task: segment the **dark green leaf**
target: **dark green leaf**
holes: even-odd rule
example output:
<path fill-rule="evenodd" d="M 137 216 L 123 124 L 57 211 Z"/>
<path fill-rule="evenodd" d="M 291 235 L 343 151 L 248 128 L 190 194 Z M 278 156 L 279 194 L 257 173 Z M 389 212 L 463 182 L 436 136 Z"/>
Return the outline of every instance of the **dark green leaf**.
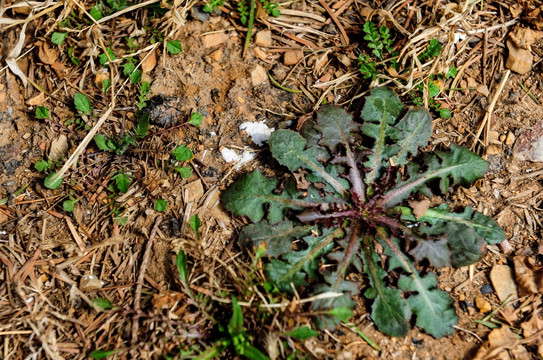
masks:
<path fill-rule="evenodd" d="M 312 337 L 315 337 L 319 335 L 319 332 L 316 331 L 312 329 L 307 326 L 303 326 L 305 327 L 298 328 L 292 331 L 283 333 L 284 335 L 295 338 L 300 340 L 304 340 L 308 339 Z"/>
<path fill-rule="evenodd" d="M 121 350 L 113 350 L 109 351 L 103 350 L 95 350 L 89 354 L 90 357 L 97 360 L 104 359 L 109 356 L 114 354 L 120 351 Z"/>
<path fill-rule="evenodd" d="M 193 154 L 191 150 L 185 145 L 184 145 L 176 147 L 172 152 L 172 155 L 174 155 L 177 161 L 188 161 L 192 159 L 193 158 Z"/>
<path fill-rule="evenodd" d="M 131 181 L 128 175 L 121 173 L 119 173 L 115 175 L 112 179 L 114 179 L 118 190 L 121 192 L 125 193 L 128 191 Z"/>
<path fill-rule="evenodd" d="M 48 119 L 50 118 L 50 114 L 49 109 L 43 106 L 38 106 L 35 111 L 35 115 L 37 119 Z"/>
<path fill-rule="evenodd" d="M 407 155 L 415 155 L 418 151 L 419 147 L 425 147 L 428 143 L 429 138 L 432 134 L 432 121 L 430 113 L 425 108 L 418 108 L 416 109 L 410 109 L 406 115 L 397 123 L 396 127 L 399 131 L 397 135 L 398 139 L 394 145 L 398 149 L 394 149 L 395 155 L 390 158 L 390 161 L 395 165 L 403 165 L 408 163 Z"/>
<path fill-rule="evenodd" d="M 44 181 L 45 188 L 46 187 L 50 189 L 57 189 L 61 186 L 62 182 L 62 178 L 57 176 L 56 173 L 52 172 L 49 176 L 48 175 Z"/>
<path fill-rule="evenodd" d="M 451 111 L 447 108 L 441 108 L 439 112 L 440 112 L 440 117 L 444 119 L 450 119 L 452 116 Z"/>
<path fill-rule="evenodd" d="M 365 165 L 370 171 L 366 174 L 366 183 L 373 184 L 378 177 L 383 174 L 383 161 L 387 160 L 390 155 L 387 151 L 386 143 L 388 138 L 392 136 L 398 138 L 396 134 L 397 130 L 393 127 L 403 108 L 403 106 L 398 97 L 388 88 L 383 87 L 372 90 L 371 95 L 367 97 L 361 115 L 364 122 L 362 126 L 362 131 L 365 135 L 374 139 L 375 143 L 371 149 L 373 152 L 368 158 Z"/>
<path fill-rule="evenodd" d="M 451 335 L 454 331 L 453 327 L 458 322 L 458 318 L 452 306 L 453 302 L 449 294 L 441 290 L 434 288 L 438 285 L 434 274 L 430 273 L 424 277 L 420 277 L 415 272 L 410 276 L 401 275 L 399 285 L 402 290 L 409 292 L 415 292 L 418 294 L 412 294 L 408 299 L 411 309 L 416 316 L 416 324 L 434 337 L 439 338 L 446 335 Z"/>
<path fill-rule="evenodd" d="M 255 223 L 260 221 L 264 218 L 265 212 L 264 205 L 269 202 L 273 192 L 277 185 L 277 179 L 273 178 L 267 178 L 257 169 L 250 173 L 244 175 L 223 193 L 221 199 L 224 207 L 230 211 L 236 216 L 242 215 L 247 216 Z"/>
<path fill-rule="evenodd" d="M 307 141 L 300 135 L 294 131 L 281 129 L 273 132 L 269 141 L 271 153 L 280 164 L 285 166 L 291 171 L 296 171 L 300 168 L 306 169 L 312 171 L 314 175 L 319 177 L 329 184 L 340 194 L 347 195 L 347 190 L 343 184 L 327 172 L 322 165 L 317 159 L 317 152 L 315 148 L 305 149 Z"/>
<path fill-rule="evenodd" d="M 457 73 L 457 68 L 455 66 L 451 66 L 449 70 L 446 75 L 446 79 L 452 78 L 456 77 Z"/>
<path fill-rule="evenodd" d="M 335 317 L 339 320 L 343 322 L 347 322 L 353 316 L 353 312 L 350 308 L 346 307 L 339 307 L 332 309 L 327 313 Z"/>
<path fill-rule="evenodd" d="M 429 239 L 418 239 L 417 245 L 409 252 L 416 260 L 420 261 L 425 258 L 429 260 L 432 265 L 436 267 L 443 267 L 451 265 L 451 255 L 447 240 L 446 238 L 442 238 L 437 240 Z"/>
<path fill-rule="evenodd" d="M 114 306 L 108 299 L 102 298 L 96 298 L 92 300 L 93 305 L 94 304 L 103 310 L 106 310 L 114 308 Z"/>
<path fill-rule="evenodd" d="M 140 115 L 139 119 L 136 126 L 135 131 L 136 136 L 140 138 L 146 136 L 149 126 L 149 116 L 151 116 L 147 113 L 148 114 L 144 114 Z"/>
<path fill-rule="evenodd" d="M 340 144 L 347 146 L 354 141 L 353 132 L 358 131 L 360 126 L 352 120 L 352 115 L 346 112 L 343 108 L 326 104 L 317 114 L 318 124 L 314 127 L 322 133 L 320 144 L 328 147 L 333 152 L 337 151 L 337 146 Z"/>
<path fill-rule="evenodd" d="M 180 53 L 182 51 L 182 47 L 179 40 L 175 40 L 171 41 L 167 41 L 167 50 L 173 55 Z"/>
<path fill-rule="evenodd" d="M 154 209 L 159 212 L 163 212 L 166 211 L 167 207 L 167 203 L 166 200 L 162 199 L 156 199 L 154 203 Z"/>
<path fill-rule="evenodd" d="M 479 212 L 474 212 L 472 207 L 469 206 L 465 208 L 463 213 L 458 213 L 450 212 L 449 208 L 445 203 L 435 208 L 429 209 L 418 221 L 426 222 L 432 225 L 449 222 L 453 222 L 457 224 L 462 224 L 473 228 L 479 235 L 483 237 L 488 244 L 495 244 L 503 242 L 506 238 L 504 230 L 490 217 L 486 216 Z"/>
<path fill-rule="evenodd" d="M 483 258 L 485 250 L 485 243 L 483 238 L 477 234 L 473 228 L 462 224 L 449 223 L 447 227 L 448 237 L 448 243 L 452 250 L 451 256 L 452 258 L 452 265 L 456 267 L 468 266 L 479 261 Z"/>
<path fill-rule="evenodd" d="M 74 102 L 76 109 L 83 113 L 84 115 L 88 115 L 92 112 L 92 107 L 90 101 L 84 94 L 80 93 L 76 93 L 74 97 Z"/>
<path fill-rule="evenodd" d="M 382 268 L 378 266 L 379 256 L 372 250 L 370 251 L 366 250 L 363 254 L 364 260 L 364 270 L 369 278 L 371 287 L 365 293 L 366 297 L 373 300 L 371 317 L 376 324 L 379 330 L 391 336 L 402 336 L 406 335 L 409 328 L 409 321 L 411 317 L 411 311 L 406 300 L 401 297 L 401 291 L 397 289 L 393 289 L 385 287 L 384 278 L 388 275 Z"/>
<path fill-rule="evenodd" d="M 265 254 L 272 257 L 276 257 L 292 250 L 292 241 L 309 233 L 315 227 L 307 225 L 294 227 L 292 221 L 283 221 L 273 225 L 269 225 L 265 222 L 261 222 L 256 224 L 250 224 L 244 227 L 238 236 L 238 240 L 241 246 L 248 247 L 256 247 L 262 245 L 267 249 Z"/>
<path fill-rule="evenodd" d="M 407 179 L 398 181 L 396 188 L 386 193 L 382 201 L 384 206 L 388 208 L 396 205 L 407 198 L 413 193 L 422 189 L 426 182 L 435 179 L 440 179 L 440 190 L 444 193 L 448 192 L 451 177 L 455 184 L 466 185 L 483 176 L 488 169 L 488 163 L 477 155 L 465 148 L 452 144 L 450 152 L 437 152 L 436 155 L 430 155 L 425 158 L 425 162 L 427 166 L 427 170 L 419 174 L 418 166 L 413 162 L 408 169 L 409 175 Z"/>
<path fill-rule="evenodd" d="M 241 346 L 243 346 L 237 354 L 242 355 L 246 357 L 250 360 L 271 360 L 259 350 L 247 342 L 246 342 Z"/>
<path fill-rule="evenodd" d="M 126 63 L 122 65 L 123 70 L 123 74 L 126 76 L 129 76 L 135 69 L 134 59 L 130 57 Z"/>
<path fill-rule="evenodd" d="M 57 45 L 61 45 L 64 41 L 68 35 L 68 33 L 54 32 L 51 37 L 51 42 Z"/>
<path fill-rule="evenodd" d="M 200 126 L 202 123 L 203 118 L 202 114 L 198 113 L 199 112 L 195 112 L 191 114 L 190 118 L 189 123 L 194 126 Z"/>

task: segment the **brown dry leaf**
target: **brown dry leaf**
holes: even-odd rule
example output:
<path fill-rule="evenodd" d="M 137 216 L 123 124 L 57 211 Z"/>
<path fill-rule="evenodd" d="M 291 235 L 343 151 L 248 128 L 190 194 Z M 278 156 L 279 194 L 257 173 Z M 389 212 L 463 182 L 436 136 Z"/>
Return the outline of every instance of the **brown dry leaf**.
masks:
<path fill-rule="evenodd" d="M 156 312 L 164 308 L 170 308 L 174 306 L 178 302 L 182 300 L 186 297 L 184 293 L 169 291 L 171 292 L 163 292 L 158 294 L 154 294 L 152 301 L 153 307 Z"/>
<path fill-rule="evenodd" d="M 514 335 L 507 326 L 502 326 L 501 328 L 495 329 L 488 335 L 487 341 L 477 352 L 473 360 L 482 360 L 505 359 L 511 359 L 507 350 L 516 350 L 521 351 L 520 349 L 516 349 L 520 346 L 521 341 L 516 339 Z"/>
<path fill-rule="evenodd" d="M 54 48 L 50 47 L 48 43 L 46 42 L 42 42 L 39 46 L 39 50 L 38 55 L 39 59 L 44 63 L 49 65 L 53 65 L 58 59 L 59 55 L 58 51 Z"/>
<path fill-rule="evenodd" d="M 36 106 L 40 105 L 44 102 L 45 98 L 45 94 L 42 92 L 41 91 L 38 95 L 28 100 L 27 100 L 26 104 L 29 106 Z"/>
<path fill-rule="evenodd" d="M 523 331 L 523 335 L 526 340 L 530 345 L 534 345 L 539 346 L 543 345 L 543 320 L 535 313 L 529 320 L 521 324 L 521 327 Z"/>
<path fill-rule="evenodd" d="M 518 255 L 513 258 L 516 279 L 519 291 L 519 296 L 523 297 L 524 296 L 541 293 L 543 292 L 543 267 L 535 265 L 535 258 L 523 255 Z"/>
<path fill-rule="evenodd" d="M 509 36 L 516 46 L 522 49 L 531 50 L 531 45 L 543 38 L 543 32 L 541 31 L 534 30 L 527 28 L 523 28 L 517 25 L 510 34 Z"/>
<path fill-rule="evenodd" d="M 524 17 L 524 20 L 526 20 L 533 25 L 539 30 L 543 30 L 543 24 L 542 7 L 539 7 L 528 13 L 526 17 Z"/>
<path fill-rule="evenodd" d="M 52 141 L 51 146 L 49 151 L 48 160 L 54 162 L 59 160 L 64 157 L 65 154 L 68 150 L 69 144 L 68 146 L 68 141 L 66 135 L 62 134 L 54 140 Z"/>
<path fill-rule="evenodd" d="M 148 73 L 152 71 L 155 67 L 157 63 L 156 51 L 153 50 L 141 63 L 141 68 L 143 73 Z"/>
<path fill-rule="evenodd" d="M 413 210 L 413 213 L 417 219 L 421 217 L 426 213 L 429 208 L 431 203 L 429 199 L 424 199 L 420 201 L 409 201 L 409 204 Z"/>
<path fill-rule="evenodd" d="M 518 18 L 523 11 L 523 9 L 522 5 L 518 4 L 513 4 L 509 6 L 509 9 L 513 18 Z"/>

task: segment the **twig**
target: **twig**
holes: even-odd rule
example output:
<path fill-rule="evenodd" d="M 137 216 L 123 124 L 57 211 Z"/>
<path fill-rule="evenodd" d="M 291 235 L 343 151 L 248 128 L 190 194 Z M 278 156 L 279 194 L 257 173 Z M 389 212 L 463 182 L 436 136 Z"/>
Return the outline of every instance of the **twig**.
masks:
<path fill-rule="evenodd" d="M 508 69 L 499 85 L 497 90 L 490 105 L 487 110 L 482 122 L 479 127 L 474 138 L 479 139 L 482 132 L 486 125 L 487 133 L 490 128 L 491 116 L 498 99 L 502 92 L 506 82 L 507 81 L 511 71 Z M 488 144 L 488 136 L 485 136 L 484 145 L 487 146 Z M 473 149 L 477 143 L 475 141 L 471 148 Z"/>
<path fill-rule="evenodd" d="M 162 220 L 162 216 L 158 216 L 156 220 L 153 228 L 149 237 L 141 264 L 140 271 L 137 282 L 134 304 L 134 309 L 136 313 L 133 318 L 132 331 L 132 337 L 131 342 L 134 346 L 137 340 L 139 325 L 138 318 L 139 320 L 139 314 L 141 310 L 141 297 L 145 274 L 149 260 L 152 247 L 159 226 Z"/>
<path fill-rule="evenodd" d="M 330 16 L 338 28 L 342 36 L 341 39 L 344 46 L 348 46 L 349 44 L 349 39 L 343 27 L 335 14 L 326 3 L 324 0 L 318 0 L 321 5 L 326 11 Z"/>

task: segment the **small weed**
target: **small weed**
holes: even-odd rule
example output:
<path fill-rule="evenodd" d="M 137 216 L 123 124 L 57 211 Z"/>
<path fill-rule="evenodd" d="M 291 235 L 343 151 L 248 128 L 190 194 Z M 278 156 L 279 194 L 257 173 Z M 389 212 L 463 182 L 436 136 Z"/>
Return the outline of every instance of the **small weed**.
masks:
<path fill-rule="evenodd" d="M 43 106 L 38 106 L 35 111 L 35 117 L 38 119 L 50 119 L 50 113 L 49 109 Z"/>
<path fill-rule="evenodd" d="M 45 172 L 51 169 L 54 165 L 49 161 L 43 159 L 38 161 L 34 164 L 34 168 L 38 171 L 43 172 Z"/>
<path fill-rule="evenodd" d="M 292 293 L 294 285 L 299 292 L 310 291 L 313 295 L 336 292 L 342 296 L 316 301 L 313 306 L 314 321 L 321 328 L 333 328 L 342 321 L 347 321 L 355 304 L 352 297 L 359 293 L 359 284 L 347 279 L 351 271 L 363 272 L 368 279 L 363 294 L 371 303 L 371 317 L 381 331 L 392 336 L 405 336 L 414 317 L 417 325 L 436 338 L 452 334 L 458 320 L 449 294 L 439 289 L 436 276 L 429 269 L 449 266 L 460 267 L 475 263 L 483 258 L 487 244 L 498 244 L 506 238 L 504 232 L 493 219 L 468 207 L 459 212 L 453 212 L 447 204 L 415 210 L 404 202 L 414 194 L 429 196 L 435 193 L 446 194 L 453 185 L 469 185 L 488 170 L 488 163 L 467 149 L 453 144 L 450 150 L 418 156 L 419 148 L 427 146 L 432 130 L 432 121 L 429 111 L 421 108 L 409 109 L 402 118 L 403 105 L 395 94 L 387 88 L 376 88 L 367 98 L 361 114 L 362 124 L 353 121 L 352 116 L 339 107 L 325 106 L 320 110 L 314 123 L 308 121 L 300 133 L 289 130 L 275 130 L 269 140 L 271 155 L 291 172 L 306 171 L 305 180 L 313 184 L 299 192 L 293 177 L 281 183 L 279 178 L 266 178 L 258 169 L 243 176 L 223 193 L 221 201 L 235 215 L 244 215 L 252 222 L 241 230 L 238 241 L 243 246 L 257 249 L 264 246 L 264 274 L 282 292 Z"/>
<path fill-rule="evenodd" d="M 232 296 L 232 316 L 226 328 L 221 324 L 219 324 L 219 332 L 224 335 L 222 338 L 216 341 L 214 345 L 198 355 L 197 359 L 212 359 L 220 356 L 227 348 L 231 347 L 237 355 L 245 357 L 252 360 L 270 360 L 267 356 L 251 344 L 254 340 L 254 337 L 248 334 L 243 324 L 243 314 L 236 298 Z"/>
<path fill-rule="evenodd" d="M 154 209 L 159 212 L 165 212 L 167 208 L 167 204 L 166 200 L 162 199 L 156 199 L 154 203 Z"/>

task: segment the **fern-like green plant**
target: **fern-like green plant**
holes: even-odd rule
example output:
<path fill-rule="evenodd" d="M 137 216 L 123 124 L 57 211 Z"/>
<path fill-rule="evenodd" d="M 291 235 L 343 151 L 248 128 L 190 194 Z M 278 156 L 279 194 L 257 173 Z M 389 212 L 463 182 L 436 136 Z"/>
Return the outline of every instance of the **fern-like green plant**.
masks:
<path fill-rule="evenodd" d="M 464 266 L 477 262 L 484 256 L 486 244 L 495 244 L 504 240 L 505 234 L 493 219 L 466 207 L 462 212 L 454 212 L 446 203 L 428 210 L 418 219 L 404 202 L 411 196 L 421 194 L 447 193 L 453 185 L 468 185 L 485 174 L 488 168 L 487 162 L 464 147 L 452 145 L 451 150 L 419 155 L 419 148 L 426 146 L 432 133 L 432 120 L 428 111 L 422 108 L 404 110 L 399 98 L 388 88 L 376 88 L 367 98 L 361 114 L 362 123 L 355 121 L 344 109 L 334 106 L 324 106 L 317 114 L 316 121 L 307 123 L 300 131 L 278 130 L 272 134 L 269 143 L 272 156 L 290 172 L 304 174 L 310 185 L 300 189 L 293 176 L 284 181 L 264 176 L 258 169 L 242 176 L 222 194 L 222 204 L 235 215 L 244 215 L 252 222 L 239 233 L 239 243 L 247 248 L 266 247 L 264 273 L 281 291 L 292 292 L 292 286 L 311 294 L 334 293 L 338 296 L 315 302 L 313 308 L 316 323 L 322 328 L 334 328 L 355 305 L 353 298 L 362 291 L 371 304 L 371 317 L 381 331 L 392 336 L 406 335 L 413 317 L 418 326 L 435 337 L 450 335 L 457 320 L 450 295 L 439 289 L 436 276 L 428 270 L 448 266 Z M 357 283 L 347 278 L 352 271 L 366 274 L 367 283 Z M 430 266 L 419 267 L 420 262 Z"/>

